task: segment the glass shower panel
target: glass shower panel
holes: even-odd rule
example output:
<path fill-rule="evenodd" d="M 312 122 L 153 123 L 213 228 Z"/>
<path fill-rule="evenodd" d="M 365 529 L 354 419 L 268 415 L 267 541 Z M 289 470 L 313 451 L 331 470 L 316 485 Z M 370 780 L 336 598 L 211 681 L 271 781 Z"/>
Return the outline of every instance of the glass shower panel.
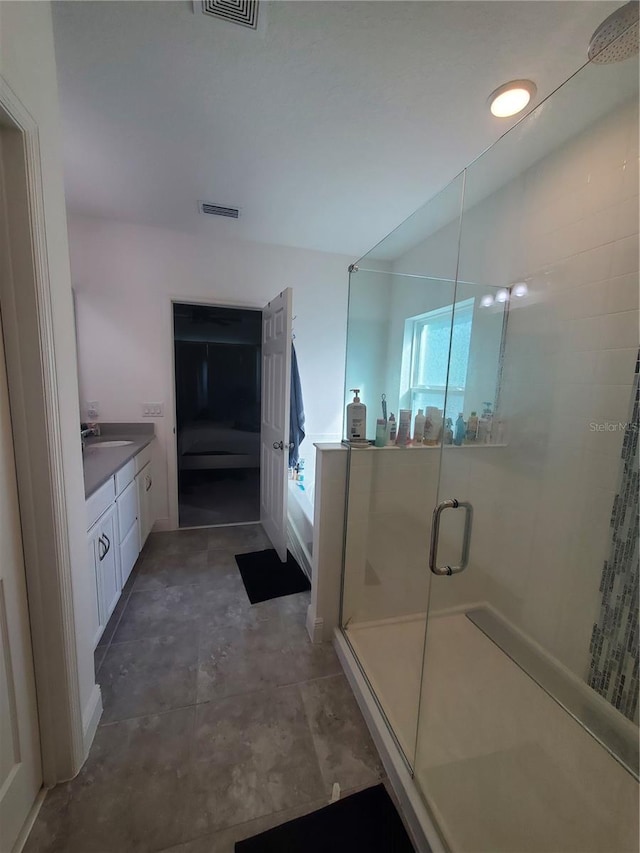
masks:
<path fill-rule="evenodd" d="M 449 347 L 452 329 L 462 184 L 460 177 L 405 225 L 358 262 L 350 277 L 345 396 L 345 405 L 354 397 L 350 390 L 357 387 L 367 408 L 367 437 L 372 444 L 364 448 L 350 448 L 341 619 L 343 631 L 408 764 L 413 767 L 428 598 L 428 523 L 437 493 Z M 431 408 L 434 438 L 431 444 L 372 446 L 378 424 L 386 410 L 389 442 L 392 413 L 399 429 L 401 409 L 412 412 L 410 435 L 413 439 L 417 410 Z M 437 234 L 430 251 L 425 251 L 424 241 L 434 228 Z"/>
<path fill-rule="evenodd" d="M 638 687 L 637 414 L 638 298 L 638 64 L 636 59 L 609 66 L 586 66 L 467 169 L 460 246 L 459 277 L 456 305 L 462 305 L 474 294 L 488 321 L 499 306 L 504 321 L 499 358 L 499 385 L 491 418 L 491 446 L 480 441 L 470 410 L 483 406 L 485 366 L 495 360 L 495 330 L 482 339 L 469 364 L 478 370 L 478 392 L 464 404 L 465 444 L 443 449 L 437 502 L 455 499 L 474 508 L 468 567 L 449 576 L 432 575 L 415 768 L 415 777 L 449 847 L 455 851 L 637 851 Z M 436 567 L 460 565 L 466 506 L 443 508 Z"/>

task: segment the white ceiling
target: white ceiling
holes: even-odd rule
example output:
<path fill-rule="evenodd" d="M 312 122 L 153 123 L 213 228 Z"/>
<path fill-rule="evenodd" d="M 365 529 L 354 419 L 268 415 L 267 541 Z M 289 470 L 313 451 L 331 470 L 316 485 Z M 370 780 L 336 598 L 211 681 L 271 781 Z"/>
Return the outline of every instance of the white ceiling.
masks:
<path fill-rule="evenodd" d="M 259 33 L 194 13 L 190 1 L 54 2 L 54 20 L 63 127 L 67 197 L 71 211 L 151 225 L 360 256 L 439 189 L 507 129 L 510 121 L 492 118 L 486 104 L 489 93 L 506 80 L 530 77 L 537 85 L 539 101 L 584 63 L 591 32 L 621 2 L 569 0 L 471 0 L 368 2 L 262 2 L 263 25 Z M 203 216 L 197 212 L 198 199 L 242 208 L 238 222 Z"/>

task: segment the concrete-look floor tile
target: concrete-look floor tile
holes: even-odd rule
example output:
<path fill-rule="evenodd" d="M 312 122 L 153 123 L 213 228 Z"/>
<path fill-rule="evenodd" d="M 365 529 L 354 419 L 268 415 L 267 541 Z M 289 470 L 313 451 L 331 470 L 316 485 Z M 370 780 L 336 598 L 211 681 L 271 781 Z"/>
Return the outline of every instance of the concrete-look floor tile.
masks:
<path fill-rule="evenodd" d="M 297 685 L 228 698 L 197 706 L 190 797 L 192 807 L 189 828 L 196 835 L 213 831 L 320 798 L 325 792 L 305 712 Z"/>
<path fill-rule="evenodd" d="M 209 529 L 209 549 L 226 549 L 236 554 L 262 550 L 273 547 L 260 524 L 247 524 L 213 528 Z"/>
<path fill-rule="evenodd" d="M 207 529 L 191 529 L 166 532 L 150 533 L 141 555 L 144 559 L 149 556 L 174 554 L 183 555 L 190 552 L 206 550 L 208 546 L 209 533 Z"/>
<path fill-rule="evenodd" d="M 198 613 L 199 614 L 200 636 L 205 637 L 211 632 L 225 626 L 237 629 L 257 624 L 270 616 L 261 612 L 250 604 L 239 575 L 236 577 L 228 577 L 213 584 L 204 585 L 199 588 Z"/>
<path fill-rule="evenodd" d="M 323 778 L 329 790 L 336 781 L 343 789 L 376 784 L 384 775 L 384 771 L 376 750 L 356 701 L 344 675 L 336 675 L 299 685 L 314 741 Z"/>
<path fill-rule="evenodd" d="M 241 823 L 164 850 L 162 853 L 234 853 L 236 842 L 247 839 L 287 822 L 325 807 L 328 803 L 327 797 L 306 802 L 298 806 L 271 813 L 255 819 Z"/>
<path fill-rule="evenodd" d="M 117 603 L 112 614 L 107 623 L 98 643 L 98 647 L 108 645 L 112 638 L 118 625 L 123 612 L 124 612 L 129 596 L 122 594 Z"/>
<path fill-rule="evenodd" d="M 285 596 L 282 596 L 252 605 L 256 612 L 259 613 L 261 618 L 277 618 L 283 616 L 300 616 L 303 620 L 306 619 L 306 615 L 310 600 L 310 592 L 303 592 Z"/>
<path fill-rule="evenodd" d="M 208 550 L 187 552 L 183 554 L 167 553 L 153 553 L 143 559 L 138 572 L 134 587 L 136 592 L 153 590 L 176 586 L 198 583 L 212 574 L 208 565 Z"/>
<path fill-rule="evenodd" d="M 198 617 L 197 606 L 198 596 L 196 586 L 177 586 L 145 592 L 132 591 L 113 639 L 114 643 L 161 636 L 177 636 L 185 633 L 196 632 Z"/>
<path fill-rule="evenodd" d="M 188 803 L 187 779 L 195 716 L 194 708 L 100 726 L 86 764 L 76 778 L 55 788 L 47 796 L 25 849 L 27 853 L 147 853 L 184 841 Z"/>
<path fill-rule="evenodd" d="M 278 619 L 265 620 L 248 626 L 241 632 L 231 627 L 224 627 L 201 633 L 198 670 L 198 702 L 262 689 L 268 686 L 290 684 L 341 672 L 340 664 L 330 644 L 311 644 L 301 617 L 282 617 Z"/>
<path fill-rule="evenodd" d="M 100 669 L 98 680 L 101 686 L 104 709 L 102 723 L 184 707 L 195 703 L 196 697 L 198 646 L 197 631 L 190 634 L 153 638 L 112 644 Z"/>

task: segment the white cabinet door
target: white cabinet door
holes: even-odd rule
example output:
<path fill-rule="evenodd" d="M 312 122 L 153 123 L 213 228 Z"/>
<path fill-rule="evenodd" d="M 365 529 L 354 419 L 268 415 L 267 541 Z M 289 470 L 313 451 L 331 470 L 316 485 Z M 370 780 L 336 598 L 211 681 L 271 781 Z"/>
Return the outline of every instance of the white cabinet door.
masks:
<path fill-rule="evenodd" d="M 141 551 L 151 530 L 154 522 L 153 495 L 153 477 L 152 464 L 150 461 L 136 476 L 137 489 L 138 493 L 138 514 L 140 541 L 140 549 Z"/>
<path fill-rule="evenodd" d="M 137 560 L 139 553 L 139 528 L 137 520 L 120 544 L 120 562 L 121 582 L 122 588 L 125 585 Z"/>
<path fill-rule="evenodd" d="M 101 626 L 105 626 L 118 600 L 120 592 L 118 549 L 118 536 L 116 522 L 116 507 L 114 503 L 104 514 L 93 528 L 95 545 L 95 563 L 97 582 L 100 620 Z"/>
<path fill-rule="evenodd" d="M 138 508 L 136 484 L 133 480 L 117 498 L 116 502 L 118 518 L 119 541 L 123 542 L 129 532 L 138 519 Z"/>
<path fill-rule="evenodd" d="M 139 550 L 138 496 L 136 483 L 133 479 L 116 500 L 118 525 L 119 558 L 120 572 L 120 588 L 124 587 L 138 556 Z"/>
<path fill-rule="evenodd" d="M 261 496 L 260 519 L 264 529 L 282 561 L 287 560 L 287 508 L 288 486 L 287 479 L 289 448 L 289 432 L 292 332 L 292 290 L 287 288 L 263 308 L 262 333 L 262 374 L 261 457 Z"/>
<path fill-rule="evenodd" d="M 95 649 L 104 630 L 106 623 L 101 620 L 100 592 L 98 582 L 97 561 L 97 544 L 98 526 L 96 523 L 89 531 L 87 535 L 87 569 L 93 578 L 94 594 L 90 603 L 87 604 L 91 607 L 91 616 L 93 643 Z"/>

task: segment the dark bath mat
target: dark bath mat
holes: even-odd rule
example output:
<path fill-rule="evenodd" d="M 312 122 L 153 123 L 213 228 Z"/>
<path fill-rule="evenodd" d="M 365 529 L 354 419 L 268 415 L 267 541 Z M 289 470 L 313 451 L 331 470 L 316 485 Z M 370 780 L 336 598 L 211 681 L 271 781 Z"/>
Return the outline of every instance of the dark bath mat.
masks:
<path fill-rule="evenodd" d="M 345 798 L 314 812 L 235 844 L 235 853 L 313 853 L 353 853 L 360 850 L 369 853 L 414 853 L 414 849 L 398 814 L 383 785 L 378 785 Z"/>
<path fill-rule="evenodd" d="M 287 550 L 287 562 L 282 564 L 274 548 L 256 552 L 235 555 L 246 591 L 251 603 L 255 604 L 270 599 L 310 590 L 310 583 L 293 556 Z"/>

